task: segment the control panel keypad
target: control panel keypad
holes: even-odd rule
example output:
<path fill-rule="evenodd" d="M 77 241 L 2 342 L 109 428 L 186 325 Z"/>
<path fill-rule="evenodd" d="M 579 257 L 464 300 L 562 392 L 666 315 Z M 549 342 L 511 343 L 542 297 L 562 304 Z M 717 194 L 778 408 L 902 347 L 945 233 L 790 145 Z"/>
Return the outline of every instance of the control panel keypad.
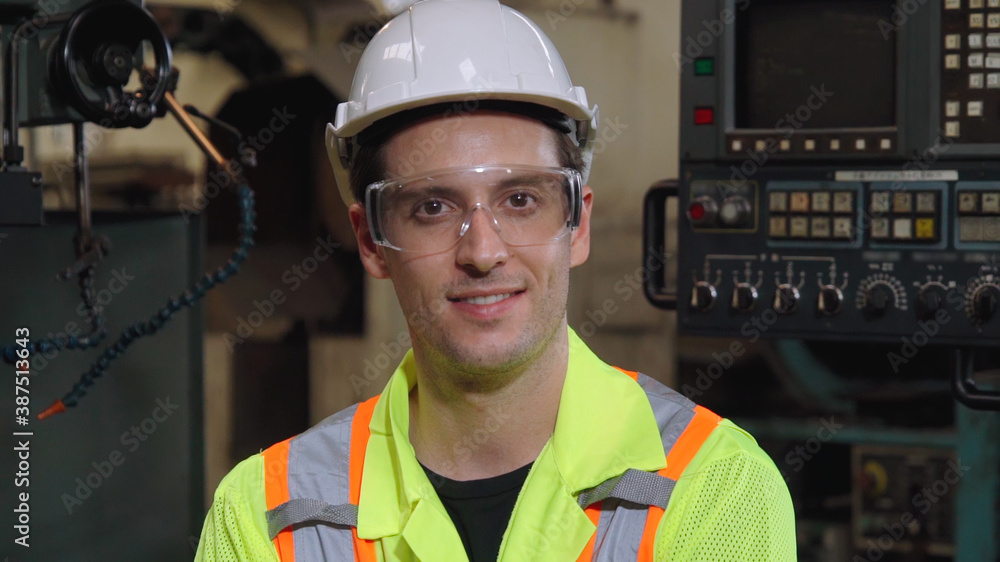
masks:
<path fill-rule="evenodd" d="M 814 190 L 773 190 L 768 193 L 768 210 L 769 214 L 768 233 L 770 238 L 780 240 L 849 241 L 854 237 L 855 191 L 828 189 Z"/>
<path fill-rule="evenodd" d="M 941 241 L 940 222 L 940 191 L 919 191 L 873 188 L 870 193 L 867 208 L 867 215 L 870 219 L 869 233 L 872 241 L 880 243 L 933 244 Z"/>
<path fill-rule="evenodd" d="M 1000 242 L 1000 185 L 996 190 L 961 190 L 957 191 L 958 231 L 958 241 L 971 243 L 990 242 Z"/>
<path fill-rule="evenodd" d="M 977 0 L 946 0 L 942 13 L 941 104 L 941 130 L 945 136 L 966 143 L 1000 143 L 1000 130 L 986 124 L 1000 120 L 1000 0 L 994 3 Z"/>

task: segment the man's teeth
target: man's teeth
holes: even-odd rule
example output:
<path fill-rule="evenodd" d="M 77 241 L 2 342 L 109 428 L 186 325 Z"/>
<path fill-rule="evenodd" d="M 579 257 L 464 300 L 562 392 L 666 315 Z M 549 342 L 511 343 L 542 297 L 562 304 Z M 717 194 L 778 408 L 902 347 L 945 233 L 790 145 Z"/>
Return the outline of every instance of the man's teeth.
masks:
<path fill-rule="evenodd" d="M 497 303 L 510 297 L 514 293 L 506 293 L 504 294 L 485 296 L 480 296 L 460 299 L 460 302 L 469 303 L 479 305 L 487 305 Z"/>

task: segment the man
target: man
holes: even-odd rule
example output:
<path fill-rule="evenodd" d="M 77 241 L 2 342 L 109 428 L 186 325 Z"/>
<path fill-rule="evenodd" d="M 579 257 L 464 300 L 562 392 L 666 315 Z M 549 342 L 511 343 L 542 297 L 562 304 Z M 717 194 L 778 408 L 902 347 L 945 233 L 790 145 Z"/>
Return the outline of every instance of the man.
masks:
<path fill-rule="evenodd" d="M 199 544 L 198 560 L 505 560 L 795 560 L 792 502 L 777 469 L 748 434 L 650 378 L 604 365 L 566 325 L 569 270 L 588 259 L 593 191 L 586 184 L 598 120 L 582 88 L 573 86 L 554 46 L 532 22 L 493 0 L 424 0 L 393 20 L 375 36 L 361 58 L 349 101 L 341 105 L 327 135 L 331 158 L 368 273 L 392 280 L 413 344 L 381 395 L 336 414 L 310 430 L 242 462 L 220 483 Z"/>

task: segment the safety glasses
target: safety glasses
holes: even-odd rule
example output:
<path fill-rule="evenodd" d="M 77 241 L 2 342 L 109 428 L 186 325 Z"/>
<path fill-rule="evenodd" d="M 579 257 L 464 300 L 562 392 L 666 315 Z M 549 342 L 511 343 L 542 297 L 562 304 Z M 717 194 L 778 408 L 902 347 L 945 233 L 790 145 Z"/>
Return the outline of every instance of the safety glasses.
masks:
<path fill-rule="evenodd" d="M 515 165 L 484 165 L 431 171 L 421 175 L 377 182 L 368 186 L 366 192 L 366 209 L 373 240 L 378 244 L 395 250 L 430 254 L 450 250 L 469 231 L 478 210 L 505 243 L 511 246 L 541 245 L 558 240 L 579 226 L 582 201 L 582 178 L 578 171 L 568 168 Z"/>

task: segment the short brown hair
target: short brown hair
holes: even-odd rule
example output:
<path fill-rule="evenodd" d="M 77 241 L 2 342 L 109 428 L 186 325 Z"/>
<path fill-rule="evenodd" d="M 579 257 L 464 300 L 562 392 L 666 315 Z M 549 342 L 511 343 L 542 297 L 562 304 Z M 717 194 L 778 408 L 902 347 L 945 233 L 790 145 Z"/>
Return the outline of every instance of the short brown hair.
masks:
<path fill-rule="evenodd" d="M 413 122 L 412 116 L 407 119 L 395 119 L 393 123 L 376 124 L 372 127 L 376 132 L 360 139 L 359 146 L 350 170 L 350 181 L 351 191 L 356 201 L 364 205 L 365 192 L 368 185 L 386 179 L 386 150 L 392 135 L 404 126 L 406 122 Z M 582 172 L 584 164 L 581 148 L 576 142 L 562 127 L 545 119 L 538 119 L 551 128 L 554 135 L 558 160 L 561 167 L 571 168 Z M 442 116 L 446 118 L 447 114 L 442 112 Z"/>

